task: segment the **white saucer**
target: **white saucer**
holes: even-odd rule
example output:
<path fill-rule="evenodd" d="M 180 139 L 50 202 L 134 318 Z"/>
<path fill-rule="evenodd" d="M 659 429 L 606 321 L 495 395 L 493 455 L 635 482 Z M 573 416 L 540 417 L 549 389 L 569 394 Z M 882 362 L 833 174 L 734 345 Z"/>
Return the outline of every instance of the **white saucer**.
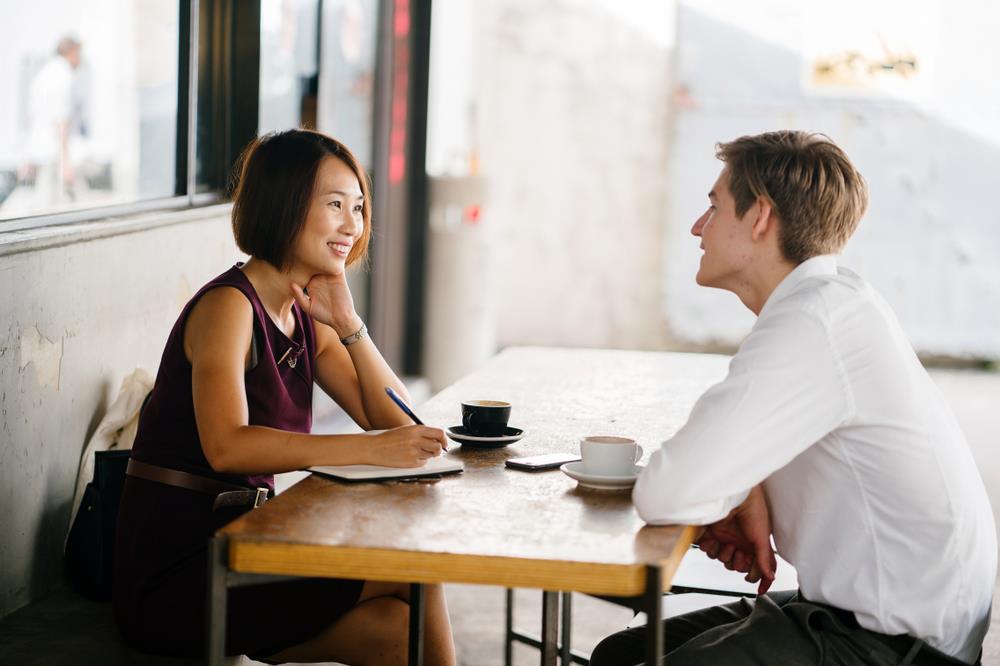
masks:
<path fill-rule="evenodd" d="M 626 489 L 632 487 L 643 467 L 639 465 L 635 465 L 631 474 L 627 475 L 601 475 L 584 473 L 582 461 L 564 463 L 559 469 L 568 476 L 578 481 L 579 485 L 583 487 L 598 489 Z"/>

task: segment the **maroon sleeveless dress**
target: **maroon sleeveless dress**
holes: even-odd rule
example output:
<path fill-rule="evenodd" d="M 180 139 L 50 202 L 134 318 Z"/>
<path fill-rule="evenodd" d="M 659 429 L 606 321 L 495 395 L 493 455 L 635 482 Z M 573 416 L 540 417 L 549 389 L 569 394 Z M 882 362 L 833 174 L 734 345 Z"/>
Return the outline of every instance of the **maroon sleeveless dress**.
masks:
<path fill-rule="evenodd" d="M 117 523 L 113 600 L 116 621 L 126 642 L 140 650 L 169 655 L 198 657 L 204 655 L 208 540 L 216 530 L 250 509 L 242 506 L 212 510 L 213 495 L 128 476 L 125 484 Z M 239 289 L 254 307 L 254 335 L 259 352 L 257 364 L 244 374 L 250 424 L 297 432 L 310 432 L 315 334 L 313 321 L 293 305 L 297 324 L 294 341 L 289 339 L 268 316 L 253 287 L 238 264 L 204 286 L 185 306 L 168 339 L 154 386 L 140 420 L 132 455 L 137 460 L 251 488 L 274 487 L 273 475 L 242 476 L 216 473 L 208 464 L 199 440 L 192 398 L 192 367 L 186 356 L 183 343 L 186 319 L 201 295 L 222 285 Z M 364 581 L 329 579 L 299 579 L 291 581 L 233 588 L 228 591 L 227 653 L 266 657 L 312 638 L 357 604 Z"/>

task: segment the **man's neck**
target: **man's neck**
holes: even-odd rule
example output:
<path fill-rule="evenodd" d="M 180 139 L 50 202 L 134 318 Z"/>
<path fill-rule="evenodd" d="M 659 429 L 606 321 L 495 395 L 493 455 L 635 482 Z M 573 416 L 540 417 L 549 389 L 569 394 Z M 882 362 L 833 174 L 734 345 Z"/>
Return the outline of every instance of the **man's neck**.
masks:
<path fill-rule="evenodd" d="M 758 316 L 770 296 L 780 283 L 795 269 L 797 265 L 780 257 L 780 259 L 762 262 L 753 268 L 738 288 L 733 290 L 748 309 Z"/>

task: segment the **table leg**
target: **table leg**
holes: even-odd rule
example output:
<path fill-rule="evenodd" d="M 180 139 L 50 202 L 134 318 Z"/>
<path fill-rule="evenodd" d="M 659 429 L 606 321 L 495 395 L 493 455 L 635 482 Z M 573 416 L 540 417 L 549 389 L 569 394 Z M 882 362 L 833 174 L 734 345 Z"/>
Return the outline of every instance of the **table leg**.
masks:
<path fill-rule="evenodd" d="M 556 666 L 558 625 L 558 608 L 559 598 L 557 592 L 543 591 L 542 607 L 541 656 L 541 666 Z"/>
<path fill-rule="evenodd" d="M 425 593 L 423 584 L 413 583 L 410 587 L 410 594 L 409 655 L 408 662 L 409 666 L 423 666 L 424 640 Z"/>
<path fill-rule="evenodd" d="M 211 666 L 222 666 L 225 661 L 226 614 L 227 594 L 227 582 L 228 564 L 226 560 L 227 550 L 227 543 L 224 537 L 217 536 L 211 540 L 209 548 L 207 608 L 207 663 Z"/>
<path fill-rule="evenodd" d="M 506 618 L 505 639 L 504 666 L 512 666 L 512 649 L 514 640 L 513 617 L 514 590 L 511 588 L 506 588 Z"/>
<path fill-rule="evenodd" d="M 560 662 L 562 666 L 569 666 L 573 663 L 571 652 L 571 635 L 572 631 L 571 622 L 572 592 L 563 592 L 561 595 L 562 599 L 561 622 L 561 641 Z"/>
<path fill-rule="evenodd" d="M 659 566 L 651 565 L 646 567 L 646 589 L 644 595 L 644 605 L 647 616 L 646 660 L 645 665 L 662 665 L 664 648 L 661 612 L 662 582 L 662 572 Z"/>

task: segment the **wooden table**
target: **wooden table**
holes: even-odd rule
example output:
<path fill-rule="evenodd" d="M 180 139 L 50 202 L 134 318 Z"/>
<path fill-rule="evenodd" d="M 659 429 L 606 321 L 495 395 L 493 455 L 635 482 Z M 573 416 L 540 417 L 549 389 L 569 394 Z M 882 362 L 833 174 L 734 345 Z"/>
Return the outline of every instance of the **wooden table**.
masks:
<path fill-rule="evenodd" d="M 422 638 L 422 584 L 450 582 L 532 588 L 554 591 L 574 591 L 602 595 L 643 595 L 651 627 L 660 624 L 660 599 L 694 536 L 694 528 L 680 526 L 646 527 L 631 505 L 629 492 L 586 490 L 557 470 L 531 473 L 504 468 L 506 458 L 553 452 L 578 452 L 578 440 L 585 435 L 610 434 L 636 438 L 648 455 L 683 424 L 698 395 L 724 376 L 729 358 L 713 355 L 541 348 L 511 348 L 497 355 L 479 370 L 446 389 L 416 410 L 426 423 L 443 427 L 460 424 L 460 401 L 470 399 L 506 400 L 514 404 L 510 424 L 525 429 L 525 438 L 503 449 L 471 449 L 452 442 L 448 454 L 464 461 L 465 472 L 433 482 L 342 483 L 313 475 L 222 529 L 213 541 L 209 598 L 209 663 L 221 663 L 224 640 L 226 587 L 260 582 L 274 576 L 323 576 L 413 583 L 411 607 L 411 663 L 418 663 Z M 663 648 L 661 631 L 650 632 L 647 663 L 658 663 Z M 556 663 L 553 649 L 544 649 L 543 663 Z M 554 633 L 543 637 L 554 645 Z"/>

